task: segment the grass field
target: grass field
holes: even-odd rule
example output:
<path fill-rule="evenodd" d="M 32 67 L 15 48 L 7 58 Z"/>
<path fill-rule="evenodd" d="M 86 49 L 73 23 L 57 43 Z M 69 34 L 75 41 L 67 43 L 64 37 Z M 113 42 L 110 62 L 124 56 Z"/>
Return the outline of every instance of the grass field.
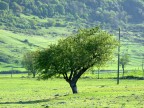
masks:
<path fill-rule="evenodd" d="M 16 34 L 10 31 L 2 30 L 0 30 L 0 62 L 0 71 L 7 71 L 12 70 L 12 68 L 16 70 L 20 70 L 22 71 L 25 69 L 20 69 L 21 67 L 21 62 L 23 54 L 27 53 L 26 52 L 31 50 L 34 51 L 39 50 L 37 49 L 47 48 L 49 44 L 56 43 L 57 41 L 60 37 L 44 36 L 36 36 L 21 34 Z"/>
<path fill-rule="evenodd" d="M 116 83 L 116 79 L 97 79 L 96 77 L 90 78 L 92 77 L 84 78 L 84 77 L 79 80 L 77 84 L 78 88 L 78 94 L 72 94 L 71 90 L 68 83 L 67 83 L 62 79 L 55 78 L 44 81 L 42 80 L 39 81 L 35 79 L 30 78 L 26 78 L 27 75 L 23 75 L 19 74 L 20 75 L 13 75 L 13 79 L 12 77 L 11 79 L 9 75 L 0 75 L 0 108 L 144 108 L 144 80 L 120 80 L 120 84 L 118 86 Z"/>

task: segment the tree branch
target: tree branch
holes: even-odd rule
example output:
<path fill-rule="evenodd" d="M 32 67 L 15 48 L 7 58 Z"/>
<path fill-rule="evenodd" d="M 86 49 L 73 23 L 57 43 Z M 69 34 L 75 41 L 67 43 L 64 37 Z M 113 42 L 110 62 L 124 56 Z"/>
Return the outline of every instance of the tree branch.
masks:
<path fill-rule="evenodd" d="M 64 73 L 63 74 L 64 79 L 66 79 L 66 77 Z"/>
<path fill-rule="evenodd" d="M 89 67 L 84 68 L 84 66 L 74 77 L 73 75 L 72 81 L 77 82 L 78 80 L 85 71 L 86 73 L 86 71 Z"/>
<path fill-rule="evenodd" d="M 69 77 L 69 80 L 71 80 L 74 72 L 72 69 Z"/>
<path fill-rule="evenodd" d="M 68 83 L 70 81 L 67 75 L 67 73 L 63 73 L 64 80 L 65 79 Z"/>

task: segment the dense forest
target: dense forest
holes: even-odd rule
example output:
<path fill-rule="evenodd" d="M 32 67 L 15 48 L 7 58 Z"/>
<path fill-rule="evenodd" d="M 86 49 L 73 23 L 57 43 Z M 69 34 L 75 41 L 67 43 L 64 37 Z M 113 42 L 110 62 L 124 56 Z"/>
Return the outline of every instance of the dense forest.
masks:
<path fill-rule="evenodd" d="M 67 21 L 68 22 L 79 22 L 79 25 L 77 23 L 74 26 L 84 26 L 103 25 L 108 28 L 122 27 L 129 28 L 133 28 L 137 27 L 137 30 L 142 31 L 144 27 L 143 25 L 144 17 L 144 0 L 0 0 L 0 24 L 2 27 L 6 27 L 8 29 L 18 28 L 19 29 L 39 29 L 42 27 L 60 26 L 64 27 L 68 25 Z M 22 16 L 21 14 L 23 14 L 27 16 L 34 15 L 32 16 L 37 16 L 41 19 L 50 18 L 56 18 L 63 19 L 64 22 L 49 20 L 46 21 L 48 22 L 41 22 L 39 21 L 34 17 L 31 19 Z M 137 24 L 137 26 L 134 25 Z"/>

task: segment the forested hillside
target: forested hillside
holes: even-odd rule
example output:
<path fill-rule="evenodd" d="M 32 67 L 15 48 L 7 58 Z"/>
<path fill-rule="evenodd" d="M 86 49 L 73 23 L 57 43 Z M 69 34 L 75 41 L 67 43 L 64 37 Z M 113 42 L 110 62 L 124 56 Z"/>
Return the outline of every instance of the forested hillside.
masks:
<path fill-rule="evenodd" d="M 42 45 L 39 43 L 45 41 L 45 46 L 53 42 L 48 41 L 50 40 L 55 40 L 60 37 L 69 35 L 75 32 L 80 28 L 84 28 L 93 27 L 99 25 L 103 29 L 107 30 L 112 33 L 118 35 L 117 33 L 119 26 L 122 29 L 121 34 L 123 36 L 121 40 L 128 42 L 123 43 L 136 43 L 136 46 L 125 46 L 125 48 L 121 48 L 128 50 L 129 47 L 129 53 L 133 53 L 133 60 L 139 56 L 142 55 L 143 51 L 144 39 L 143 40 L 144 32 L 144 0 L 0 0 L 0 46 L 1 44 L 0 60 L 3 64 L 7 64 L 11 63 L 20 64 L 21 57 L 23 52 L 30 49 L 34 49 Z M 36 38 L 32 40 L 32 36 Z M 38 36 L 42 37 L 40 40 Z M 16 43 L 21 45 L 15 45 Z M 35 41 L 35 40 L 39 40 L 39 41 Z"/>
<path fill-rule="evenodd" d="M 139 24 L 137 29 L 142 30 L 143 30 L 144 12 L 144 0 L 0 0 L 0 11 L 1 15 L 0 20 L 0 25 L 9 27 L 9 29 L 12 27 L 23 29 L 40 29 L 40 27 L 60 26 L 64 26 L 68 25 L 67 21 L 68 22 L 75 22 L 77 21 L 83 23 L 82 26 L 89 26 L 99 24 L 103 25 L 108 28 L 112 27 L 113 28 L 120 26 L 129 28 L 128 27 L 132 28 L 132 25 L 129 24 Z M 29 19 L 22 16 L 21 14 L 23 14 L 27 16 L 32 15 L 37 16 L 42 19 L 47 18 L 57 18 L 65 20 L 67 22 L 63 22 L 55 21 L 48 20 L 47 22 L 42 22 L 38 21 L 34 16 L 33 19 Z M 81 26 L 80 23 L 79 26 Z M 77 26 L 79 25 L 74 25 Z"/>

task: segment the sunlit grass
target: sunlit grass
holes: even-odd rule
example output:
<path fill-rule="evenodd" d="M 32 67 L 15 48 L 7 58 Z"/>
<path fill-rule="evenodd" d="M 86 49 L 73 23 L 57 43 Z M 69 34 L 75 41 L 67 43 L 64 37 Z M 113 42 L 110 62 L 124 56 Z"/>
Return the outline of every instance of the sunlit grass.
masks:
<path fill-rule="evenodd" d="M 82 108 L 109 107 L 116 108 L 123 107 L 130 108 L 128 107 L 135 108 L 139 108 L 144 106 L 144 85 L 143 87 L 144 80 L 120 80 L 120 84 L 118 86 L 116 83 L 116 79 L 99 79 L 92 77 L 94 78 L 86 78 L 84 77 L 79 80 L 77 84 L 78 88 L 78 94 L 72 94 L 71 90 L 68 83 L 63 79 L 50 79 L 46 81 L 41 80 L 39 81 L 35 79 L 29 78 L 27 78 L 27 74 L 19 75 L 21 74 L 17 75 L 14 75 L 13 78 L 8 77 L 4 76 L 6 77 L 0 75 L 0 106 L 3 107 L 12 108 L 10 107 L 18 108 L 22 107 L 31 108 L 49 107 L 52 108 Z"/>
<path fill-rule="evenodd" d="M 11 60 L 7 64 L 3 62 L 0 63 L 0 71 L 7 71 L 12 69 L 12 67 L 14 68 L 18 67 L 16 70 L 20 70 L 22 69 L 18 68 L 22 66 L 21 65 L 20 63 L 22 59 L 23 54 L 26 53 L 26 52 L 32 50 L 30 51 L 35 51 L 39 49 L 47 48 L 50 44 L 54 43 L 58 40 L 58 36 L 57 38 L 55 38 L 51 36 L 31 36 L 23 34 L 17 34 L 16 32 L 16 34 L 10 31 L 2 30 L 0 30 L 0 53 L 1 57 L 7 59 L 9 57 Z M 14 62 L 10 62 L 13 60 L 18 60 L 19 64 L 15 64 Z M 24 42 L 26 39 L 28 42 L 29 43 Z"/>

